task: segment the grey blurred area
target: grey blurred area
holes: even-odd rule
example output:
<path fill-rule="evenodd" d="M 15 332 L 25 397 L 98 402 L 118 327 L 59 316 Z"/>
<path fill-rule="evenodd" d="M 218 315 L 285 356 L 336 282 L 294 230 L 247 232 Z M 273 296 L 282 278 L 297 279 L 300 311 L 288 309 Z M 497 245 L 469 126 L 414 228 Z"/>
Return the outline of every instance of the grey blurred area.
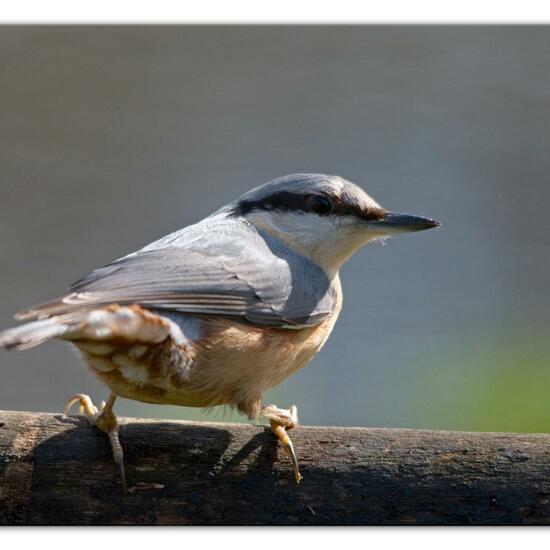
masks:
<path fill-rule="evenodd" d="M 344 310 L 333 334 L 320 354 L 304 369 L 265 396 L 282 407 L 297 403 L 303 424 L 416 427 L 479 430 L 550 431 L 549 299 L 550 265 L 550 27 L 304 26 L 55 27 L 5 26 L 0 28 L 0 328 L 10 327 L 15 311 L 59 295 L 78 277 L 169 232 L 196 221 L 247 190 L 280 175 L 303 171 L 338 174 L 356 182 L 389 209 L 433 217 L 444 224 L 440 230 L 404 236 L 364 248 L 343 268 Z M 26 352 L 0 352 L 0 408 L 59 411 L 70 394 L 83 391 L 100 401 L 108 393 L 85 369 L 67 343 L 52 342 Z M 206 416 L 194 409 L 154 406 L 121 400 L 117 410 L 121 415 L 241 420 L 219 409 Z"/>

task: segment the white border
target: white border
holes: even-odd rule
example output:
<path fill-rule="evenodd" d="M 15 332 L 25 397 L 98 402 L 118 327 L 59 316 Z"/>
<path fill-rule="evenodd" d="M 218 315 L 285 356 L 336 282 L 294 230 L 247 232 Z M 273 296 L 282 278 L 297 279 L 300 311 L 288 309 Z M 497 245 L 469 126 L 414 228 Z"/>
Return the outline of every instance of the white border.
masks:
<path fill-rule="evenodd" d="M 505 1 L 462 0 L 458 2 L 445 2 L 429 0 L 387 0 L 383 2 L 352 0 L 342 0 L 328 2 L 320 0 L 274 0 L 268 1 L 254 0 L 206 0 L 196 1 L 156 0 L 152 1 L 130 0 L 97 0 L 86 2 L 71 0 L 2 0 L 0 12 L 0 22 L 9 23 L 324 23 L 477 23 L 540 23 L 550 21 L 550 2 L 539 0 Z"/>
<path fill-rule="evenodd" d="M 517 2 L 466 0 L 459 2 L 387 0 L 383 3 L 352 0 L 324 3 L 320 1 L 280 0 L 269 2 L 236 0 L 228 1 L 204 0 L 200 2 L 157 0 L 148 2 L 119 0 L 96 0 L 87 3 L 69 0 L 2 0 L 0 23 L 129 23 L 140 24 L 163 23 L 302 23 L 315 24 L 378 23 L 539 23 L 550 22 L 550 2 L 527 0 Z M 77 547 L 81 550 L 115 547 L 155 549 L 180 547 L 191 548 L 241 549 L 248 544 L 282 548 L 322 546 L 335 547 L 368 541 L 371 548 L 441 549 L 442 545 L 448 550 L 493 546 L 503 550 L 527 545 L 542 547 L 550 532 L 545 529 L 366 529 L 333 529 L 329 530 L 291 529 L 262 530 L 252 529 L 147 529 L 87 530 L 85 534 L 80 530 L 68 529 L 22 529 L 2 530 L 1 539 L 6 548 Z"/>
<path fill-rule="evenodd" d="M 128 528 L 106 529 L 63 529 L 9 529 L 1 533 L 3 545 L 7 548 L 17 548 L 21 550 L 41 548 L 77 548 L 81 550 L 105 550 L 109 548 L 130 548 L 134 550 L 159 550 L 179 548 L 209 550 L 242 550 L 247 547 L 264 549 L 279 548 L 286 550 L 317 548 L 362 548 L 392 550 L 442 550 L 471 550 L 493 548 L 501 550 L 514 550 L 521 547 L 544 548 L 548 543 L 548 530 L 543 528 L 534 529 L 484 528 L 334 528 L 330 529 L 262 528 L 258 529 L 226 528 L 156 528 L 142 529 Z"/>

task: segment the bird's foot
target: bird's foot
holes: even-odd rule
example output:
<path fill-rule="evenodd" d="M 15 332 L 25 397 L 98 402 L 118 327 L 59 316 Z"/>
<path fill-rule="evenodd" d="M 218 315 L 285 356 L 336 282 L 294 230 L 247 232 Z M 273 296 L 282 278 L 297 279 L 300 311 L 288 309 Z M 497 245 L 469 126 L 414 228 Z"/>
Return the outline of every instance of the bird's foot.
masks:
<path fill-rule="evenodd" d="M 269 419 L 274 421 L 287 429 L 293 429 L 298 423 L 297 407 L 293 405 L 288 409 L 283 409 L 271 404 L 264 405 L 261 411 L 261 415 Z"/>
<path fill-rule="evenodd" d="M 119 438 L 119 425 L 116 417 L 112 410 L 116 397 L 113 393 L 107 402 L 102 402 L 100 410 L 95 406 L 89 396 L 84 394 L 74 394 L 68 401 L 65 407 L 65 414 L 67 415 L 74 404 L 78 403 L 80 415 L 85 414 L 90 424 L 96 427 L 108 435 L 113 453 L 113 457 L 120 470 L 123 492 L 126 493 L 126 478 L 125 474 L 123 450 Z"/>
<path fill-rule="evenodd" d="M 261 415 L 269 419 L 271 430 L 281 442 L 283 448 L 293 464 L 294 473 L 296 482 L 299 483 L 302 479 L 293 445 L 291 440 L 286 431 L 295 427 L 298 423 L 297 407 L 293 405 L 288 409 L 281 409 L 273 405 L 265 405 L 261 411 Z"/>

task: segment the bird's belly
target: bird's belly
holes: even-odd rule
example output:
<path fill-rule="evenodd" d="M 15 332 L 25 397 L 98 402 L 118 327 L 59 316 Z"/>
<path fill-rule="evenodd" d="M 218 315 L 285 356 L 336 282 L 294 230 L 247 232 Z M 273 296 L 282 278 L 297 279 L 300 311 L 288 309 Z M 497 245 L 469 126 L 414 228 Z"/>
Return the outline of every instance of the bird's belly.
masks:
<path fill-rule="evenodd" d="M 122 397 L 150 403 L 169 404 L 198 407 L 207 407 L 217 405 L 230 405 L 250 416 L 258 415 L 262 393 L 281 382 L 308 362 L 326 341 L 336 319 L 336 315 L 318 326 L 295 330 L 259 327 L 222 318 L 182 316 L 187 333 L 193 332 L 193 337 L 177 344 L 171 336 L 159 343 L 133 343 L 114 341 L 83 340 L 74 342 L 81 351 L 87 365 L 113 392 Z M 178 322 L 172 313 L 169 319 Z"/>
<path fill-rule="evenodd" d="M 298 330 L 288 329 L 263 328 L 224 320 L 215 320 L 212 345 L 200 355 L 201 365 L 192 376 L 193 386 L 203 388 L 212 388 L 221 401 L 233 405 L 246 414 L 253 416 L 259 412 L 261 396 L 264 391 L 279 384 L 285 379 L 305 365 L 320 349 L 328 337 L 333 323 Z"/>
<path fill-rule="evenodd" d="M 98 345 L 97 341 L 74 342 L 81 352 L 85 363 L 95 375 L 119 396 L 148 403 L 193 406 L 208 406 L 208 400 L 190 389 L 185 379 L 189 358 L 188 354 L 172 341 L 160 344 L 127 346 L 104 344 Z"/>

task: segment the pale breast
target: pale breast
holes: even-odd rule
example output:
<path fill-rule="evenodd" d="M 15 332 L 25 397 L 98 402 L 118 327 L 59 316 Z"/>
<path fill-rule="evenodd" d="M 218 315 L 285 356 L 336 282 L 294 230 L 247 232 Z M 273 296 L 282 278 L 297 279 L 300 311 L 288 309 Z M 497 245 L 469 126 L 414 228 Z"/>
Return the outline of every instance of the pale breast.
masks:
<path fill-rule="evenodd" d="M 260 409 L 262 392 L 277 385 L 306 364 L 320 349 L 328 337 L 337 318 L 336 314 L 318 326 L 297 330 L 266 328 L 260 328 L 221 319 L 207 321 L 210 331 L 208 347 L 203 347 L 197 355 L 198 366 L 193 369 L 190 384 L 196 390 L 211 396 L 213 404 L 230 404 L 251 417 L 256 416 Z"/>

